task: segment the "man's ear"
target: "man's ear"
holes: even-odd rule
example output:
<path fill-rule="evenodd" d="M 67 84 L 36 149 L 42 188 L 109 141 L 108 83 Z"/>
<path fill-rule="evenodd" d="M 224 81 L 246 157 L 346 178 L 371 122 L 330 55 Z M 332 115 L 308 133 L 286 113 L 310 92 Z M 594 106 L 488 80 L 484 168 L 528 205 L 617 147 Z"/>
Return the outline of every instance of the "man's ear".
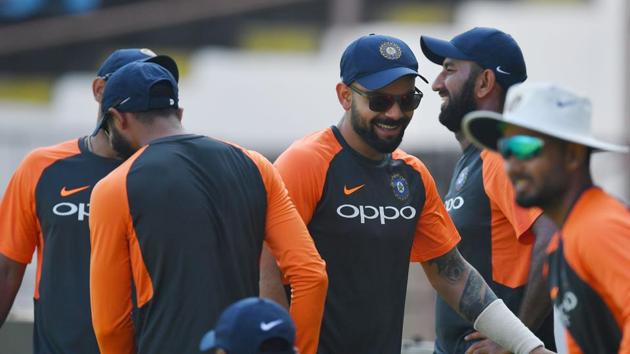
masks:
<path fill-rule="evenodd" d="M 341 82 L 339 82 L 336 86 L 336 91 L 338 99 L 341 105 L 345 111 L 349 111 L 351 109 L 352 103 L 352 94 L 351 90 L 348 86 Z"/>
<path fill-rule="evenodd" d="M 179 107 L 181 108 L 178 108 L 176 113 L 177 117 L 177 119 L 181 122 L 183 115 L 183 108 Z"/>
<path fill-rule="evenodd" d="M 569 143 L 565 148 L 564 161 L 567 168 L 572 171 L 578 170 L 578 169 L 587 164 L 589 149 L 585 146 L 578 144 L 573 143 Z"/>
<path fill-rule="evenodd" d="M 98 77 L 93 80 L 92 85 L 93 96 L 95 100 L 99 103 L 102 101 L 102 98 L 104 90 L 106 83 L 106 81 L 99 77 Z"/>
<path fill-rule="evenodd" d="M 478 76 L 475 87 L 475 95 L 477 99 L 482 99 L 490 95 L 495 88 L 497 84 L 496 77 L 495 73 L 489 69 L 484 69 Z"/>
<path fill-rule="evenodd" d="M 117 129 L 122 130 L 124 130 L 128 128 L 130 123 L 130 113 L 126 112 L 121 112 L 115 108 L 111 108 L 107 111 L 110 115 L 110 119 L 113 121 L 110 123 L 115 125 Z"/>

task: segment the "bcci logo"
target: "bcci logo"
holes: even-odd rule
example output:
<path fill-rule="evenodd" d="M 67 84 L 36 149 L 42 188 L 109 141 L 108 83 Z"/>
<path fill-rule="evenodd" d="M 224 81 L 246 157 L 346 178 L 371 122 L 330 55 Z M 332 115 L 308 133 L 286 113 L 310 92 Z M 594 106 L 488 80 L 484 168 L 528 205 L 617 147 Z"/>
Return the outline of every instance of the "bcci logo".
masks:
<path fill-rule="evenodd" d="M 408 184 L 405 178 L 398 174 L 394 174 L 391 178 L 390 184 L 393 190 L 395 197 L 400 200 L 407 200 L 409 196 L 409 189 Z"/>
<path fill-rule="evenodd" d="M 456 180 L 455 185 L 455 190 L 459 192 L 461 190 L 465 183 L 467 179 L 469 171 L 469 167 L 467 166 L 460 172 Z"/>
<path fill-rule="evenodd" d="M 380 51 L 381 55 L 387 59 L 391 60 L 395 60 L 400 58 L 402 53 L 401 52 L 401 48 L 396 44 L 392 42 L 383 42 L 380 46 Z"/>

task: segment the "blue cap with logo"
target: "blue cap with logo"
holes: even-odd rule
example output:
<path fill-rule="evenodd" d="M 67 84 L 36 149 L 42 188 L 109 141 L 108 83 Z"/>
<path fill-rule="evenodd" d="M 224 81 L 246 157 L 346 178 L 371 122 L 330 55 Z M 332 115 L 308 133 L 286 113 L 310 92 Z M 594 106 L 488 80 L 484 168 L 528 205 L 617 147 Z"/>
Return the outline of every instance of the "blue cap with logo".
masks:
<path fill-rule="evenodd" d="M 285 340 L 287 344 L 287 350 L 272 352 L 279 354 L 294 354 L 295 327 L 291 318 L 286 310 L 277 304 L 269 300 L 251 297 L 239 301 L 229 306 L 221 315 L 214 329 L 203 336 L 200 343 L 200 350 L 204 352 L 213 349 L 220 348 L 225 350 L 229 353 L 242 354 L 258 354 L 262 343 L 269 339 L 276 338 Z"/>
<path fill-rule="evenodd" d="M 359 38 L 354 41 L 345 49 L 340 62 L 340 73 L 343 84 L 349 85 L 355 81 L 370 90 L 377 90 L 404 76 L 418 76 L 426 82 L 429 82 L 418 73 L 418 63 L 416 58 L 409 46 L 401 40 L 391 36 L 371 34 Z"/>
<path fill-rule="evenodd" d="M 135 61 L 142 60 L 156 63 L 168 69 L 178 82 L 179 76 L 179 72 L 176 62 L 171 58 L 165 55 L 157 55 L 149 49 L 145 48 L 127 48 L 125 49 L 119 49 L 113 52 L 102 64 L 97 73 L 97 76 L 103 78 L 107 79 L 118 69 L 127 64 Z"/>
<path fill-rule="evenodd" d="M 169 70 L 160 65 L 152 62 L 140 61 L 136 61 L 128 64 L 115 71 L 109 78 L 105 87 L 101 103 L 101 108 L 103 115 L 111 108 L 115 108 L 119 111 L 124 112 L 139 112 L 167 108 L 178 108 L 178 87 L 177 82 Z M 169 89 L 159 92 L 153 90 L 154 86 L 159 83 L 163 83 Z M 94 136 L 105 123 L 105 116 L 99 123 L 93 134 Z"/>
<path fill-rule="evenodd" d="M 475 62 L 485 69 L 489 69 L 493 71 L 499 84 L 506 90 L 511 86 L 527 80 L 527 70 L 521 49 L 513 37 L 495 28 L 476 27 L 454 37 L 449 41 L 439 39 L 427 36 L 421 36 L 420 42 L 423 53 L 429 60 L 441 66 L 445 58 L 450 58 Z"/>

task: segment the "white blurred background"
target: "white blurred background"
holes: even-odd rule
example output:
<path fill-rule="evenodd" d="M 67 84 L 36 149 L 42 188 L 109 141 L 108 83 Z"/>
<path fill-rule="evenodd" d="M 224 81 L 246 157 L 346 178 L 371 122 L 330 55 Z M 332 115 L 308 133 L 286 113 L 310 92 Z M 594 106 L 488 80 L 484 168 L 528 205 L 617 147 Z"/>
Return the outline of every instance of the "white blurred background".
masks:
<path fill-rule="evenodd" d="M 346 45 L 357 37 L 369 33 L 389 34 L 405 40 L 417 55 L 421 73 L 431 81 L 441 69 L 423 57 L 419 44 L 420 34 L 448 39 L 475 26 L 496 27 L 512 35 L 519 43 L 525 56 L 530 81 L 552 81 L 570 88 L 592 99 L 594 110 L 593 126 L 597 136 L 615 143 L 630 143 L 630 70 L 626 67 L 630 57 L 630 6 L 626 0 L 383 1 L 363 0 L 293 1 L 289 0 L 159 1 L 74 1 L 16 0 L 37 9 L 15 16 L 21 6 L 5 0 L 0 6 L 0 62 L 0 184 L 2 192 L 16 166 L 30 149 L 89 134 L 95 125 L 97 106 L 91 95 L 91 82 L 99 65 L 112 49 L 123 47 L 148 47 L 157 52 L 174 56 L 181 67 L 180 103 L 184 110 L 184 126 L 191 132 L 207 134 L 258 150 L 272 160 L 294 140 L 310 132 L 337 123 L 342 114 L 333 88 L 339 79 L 339 59 Z M 460 149 L 452 134 L 437 122 L 440 98 L 418 79 L 417 85 L 426 95 L 407 130 L 402 147 L 425 161 L 435 176 L 442 194 Z M 408 342 L 433 339 L 433 293 L 418 265 L 411 265 L 404 334 Z M 29 352 L 33 289 L 34 285 L 34 260 L 28 269 L 8 322 L 0 331 L 0 353 Z M 626 201 L 630 200 L 630 157 L 600 152 L 592 161 L 596 183 Z M 406 353 L 421 353 L 418 345 L 405 348 Z"/>

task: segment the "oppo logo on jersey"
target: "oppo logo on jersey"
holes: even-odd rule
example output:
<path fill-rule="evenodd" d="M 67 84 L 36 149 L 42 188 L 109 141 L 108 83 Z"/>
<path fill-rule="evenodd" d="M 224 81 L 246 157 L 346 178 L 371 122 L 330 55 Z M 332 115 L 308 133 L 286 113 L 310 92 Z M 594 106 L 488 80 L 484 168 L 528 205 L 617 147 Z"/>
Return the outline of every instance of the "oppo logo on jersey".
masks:
<path fill-rule="evenodd" d="M 357 206 L 349 204 L 342 204 L 337 209 L 337 214 L 342 217 L 350 219 L 359 218 L 361 224 L 364 224 L 368 220 L 378 220 L 383 226 L 387 220 L 395 220 L 402 217 L 404 219 L 409 220 L 414 218 L 416 214 L 416 209 L 410 206 L 406 206 L 400 209 L 392 206 L 379 206 L 361 205 Z"/>
<path fill-rule="evenodd" d="M 89 217 L 89 203 L 82 203 L 76 204 L 68 202 L 57 203 L 53 208 L 53 214 L 60 216 L 71 216 L 76 214 L 79 221 L 84 221 L 86 217 Z"/>
<path fill-rule="evenodd" d="M 555 307 L 558 312 L 560 316 L 560 320 L 565 327 L 569 327 L 571 323 L 570 320 L 570 312 L 578 306 L 578 299 L 576 295 L 571 291 L 567 291 L 564 295 L 561 302 L 556 304 Z"/>
<path fill-rule="evenodd" d="M 460 196 L 457 197 L 448 199 L 444 202 L 447 211 L 460 209 L 464 204 L 464 199 Z"/>

